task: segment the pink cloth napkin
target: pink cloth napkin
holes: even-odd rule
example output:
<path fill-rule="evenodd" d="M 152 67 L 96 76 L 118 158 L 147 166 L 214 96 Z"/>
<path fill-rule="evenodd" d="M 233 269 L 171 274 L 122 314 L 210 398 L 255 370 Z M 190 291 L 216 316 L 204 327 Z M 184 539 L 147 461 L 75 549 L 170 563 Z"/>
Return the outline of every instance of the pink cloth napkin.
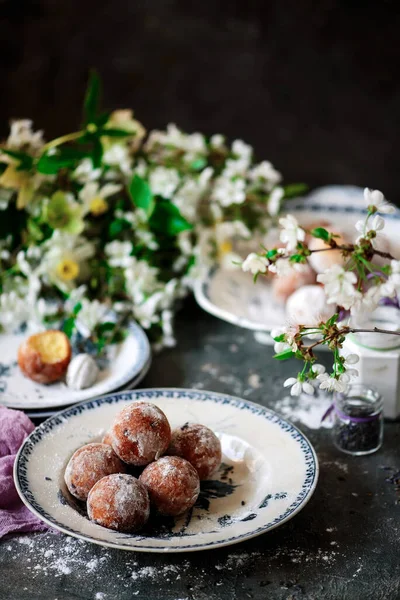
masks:
<path fill-rule="evenodd" d="M 32 432 L 35 427 L 31 420 L 22 412 L 13 410 L 0 406 L 0 539 L 8 533 L 23 532 L 45 531 L 49 528 L 28 510 L 19 497 L 13 482 L 13 467 L 16 454 L 26 437 Z"/>

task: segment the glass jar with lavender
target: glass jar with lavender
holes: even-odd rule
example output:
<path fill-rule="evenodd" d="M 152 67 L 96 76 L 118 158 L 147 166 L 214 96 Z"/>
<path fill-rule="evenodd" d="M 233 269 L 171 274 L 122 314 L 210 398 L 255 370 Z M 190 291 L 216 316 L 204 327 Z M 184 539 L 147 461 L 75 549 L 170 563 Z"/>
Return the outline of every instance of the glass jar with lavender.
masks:
<path fill-rule="evenodd" d="M 333 423 L 332 434 L 334 443 L 338 449 L 349 454 L 362 455 L 373 453 L 381 447 L 383 438 L 383 400 L 379 393 L 371 387 L 361 384 L 352 384 L 345 393 L 336 393 L 334 397 L 333 410 Z"/>

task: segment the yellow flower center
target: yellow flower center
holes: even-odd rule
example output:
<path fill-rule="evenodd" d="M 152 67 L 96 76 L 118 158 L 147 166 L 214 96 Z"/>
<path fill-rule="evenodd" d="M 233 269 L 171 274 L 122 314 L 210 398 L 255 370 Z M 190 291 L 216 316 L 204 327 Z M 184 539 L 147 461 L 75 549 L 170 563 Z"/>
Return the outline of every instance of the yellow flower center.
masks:
<path fill-rule="evenodd" d="M 222 255 L 231 252 L 233 247 L 231 242 L 228 240 L 224 240 L 226 241 L 221 242 L 219 246 L 219 250 Z"/>
<path fill-rule="evenodd" d="M 79 274 L 79 266 L 77 262 L 71 259 L 64 259 L 57 264 L 56 270 L 58 277 L 64 281 L 70 281 L 77 278 Z"/>
<path fill-rule="evenodd" d="M 91 200 L 89 205 L 90 211 L 93 215 L 98 216 L 104 213 L 108 210 L 108 205 L 105 199 L 99 196 L 95 197 Z"/>

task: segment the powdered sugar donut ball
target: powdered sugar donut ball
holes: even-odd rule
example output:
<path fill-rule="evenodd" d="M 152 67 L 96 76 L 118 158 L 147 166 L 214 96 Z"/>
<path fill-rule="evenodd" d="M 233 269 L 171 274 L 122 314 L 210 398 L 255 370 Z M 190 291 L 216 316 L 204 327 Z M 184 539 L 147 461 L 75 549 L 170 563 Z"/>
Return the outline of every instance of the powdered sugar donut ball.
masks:
<path fill-rule="evenodd" d="M 289 319 L 292 323 L 301 325 L 310 326 L 318 325 L 322 321 L 329 319 L 335 312 L 336 307 L 333 303 L 328 305 L 324 289 L 321 285 L 308 285 L 299 289 L 289 297 L 286 306 L 286 312 Z"/>
<path fill-rule="evenodd" d="M 148 493 L 145 487 L 133 476 L 126 474 L 113 474 L 103 478 L 94 485 L 89 494 L 87 502 L 87 508 L 89 519 L 104 527 L 123 532 L 131 532 L 136 531 L 143 527 L 149 518 L 150 510 L 150 503 Z"/>
<path fill-rule="evenodd" d="M 64 478 L 68 489 L 72 495 L 81 500 L 86 500 L 91 489 L 99 480 L 105 476 L 116 473 L 125 473 L 125 467 L 113 450 L 111 446 L 100 443 L 91 443 L 78 449 L 73 455 L 67 465 Z"/>
<path fill-rule="evenodd" d="M 298 289 L 302 286 L 315 283 L 316 279 L 316 274 L 308 265 L 304 265 L 304 269 L 297 271 L 294 269 L 287 275 L 279 277 L 275 276 L 272 282 L 272 288 L 274 297 L 282 302 L 286 302 L 287 298 Z"/>
<path fill-rule="evenodd" d="M 169 423 L 163 411 L 153 404 L 145 402 L 135 402 L 125 407 L 117 414 L 111 430 L 111 440 L 113 449 L 122 460 L 129 464 L 137 466 L 144 466 L 157 459 L 164 454 L 168 447 L 171 439 L 171 431 Z"/>
<path fill-rule="evenodd" d="M 104 435 L 102 439 L 102 443 L 104 444 L 108 444 L 108 445 L 112 446 L 112 440 L 111 431 L 107 431 Z"/>
<path fill-rule="evenodd" d="M 219 440 L 212 430 L 201 424 L 191 424 L 187 423 L 181 427 L 176 429 L 172 433 L 171 443 L 167 452 L 169 455 L 178 456 L 188 461 L 196 470 L 201 481 L 207 479 L 217 470 L 221 463 L 221 445 Z"/>
<path fill-rule="evenodd" d="M 144 484 L 148 491 L 151 503 L 157 510 L 160 514 L 168 516 L 176 516 L 182 514 L 194 505 L 198 497 L 200 490 L 200 481 L 197 472 L 189 462 L 182 458 L 174 456 L 165 456 L 154 462 L 146 467 L 140 476 L 139 480 Z"/>
<path fill-rule="evenodd" d="M 336 249 L 326 250 L 313 253 L 308 257 L 309 262 L 311 266 L 318 274 L 323 272 L 334 265 L 344 265 L 348 259 L 344 258 L 340 250 Z M 315 250 L 324 249 L 328 247 L 324 241 L 318 238 L 311 237 L 308 246 L 310 250 Z M 343 245 L 349 243 L 349 240 L 343 236 L 338 234 L 338 237 L 334 237 L 336 244 Z"/>

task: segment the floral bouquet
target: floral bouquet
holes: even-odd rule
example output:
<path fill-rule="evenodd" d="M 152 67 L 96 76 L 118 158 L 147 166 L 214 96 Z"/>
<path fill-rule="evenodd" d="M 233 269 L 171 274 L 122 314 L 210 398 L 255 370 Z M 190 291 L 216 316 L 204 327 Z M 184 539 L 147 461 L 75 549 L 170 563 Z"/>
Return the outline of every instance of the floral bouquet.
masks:
<path fill-rule="evenodd" d="M 258 231 L 266 231 L 279 214 L 283 199 L 301 191 L 298 186 L 280 187 L 281 175 L 269 162 L 254 163 L 252 148 L 239 139 L 228 145 L 222 135 L 205 136 L 199 133 L 186 134 L 170 123 L 165 131 L 146 131 L 130 110 L 100 111 L 100 80 L 92 72 L 84 101 L 83 124 L 80 130 L 45 143 L 41 130 L 33 133 L 31 120 L 13 121 L 8 139 L 0 148 L 0 293 L 0 326 L 3 331 L 27 324 L 29 330 L 40 330 L 59 322 L 68 336 L 77 332 L 102 346 L 120 340 L 127 322 L 133 318 L 146 329 L 151 340 L 160 346 L 174 345 L 172 320 L 178 301 L 189 292 L 200 262 L 218 259 L 230 264 L 236 259 L 231 242 L 236 238 L 249 238 Z M 110 308 L 117 317 L 109 321 Z"/>

